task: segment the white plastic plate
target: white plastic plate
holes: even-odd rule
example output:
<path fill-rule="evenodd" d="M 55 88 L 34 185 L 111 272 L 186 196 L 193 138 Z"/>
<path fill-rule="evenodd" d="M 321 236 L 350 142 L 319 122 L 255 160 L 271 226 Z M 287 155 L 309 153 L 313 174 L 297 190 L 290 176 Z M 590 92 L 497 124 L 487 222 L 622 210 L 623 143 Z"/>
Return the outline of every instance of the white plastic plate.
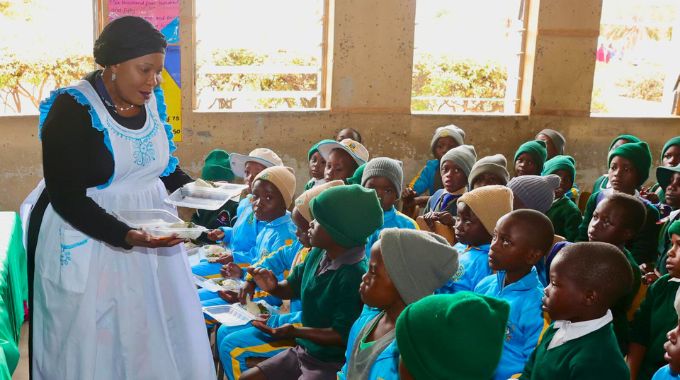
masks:
<path fill-rule="evenodd" d="M 239 196 L 247 186 L 245 185 L 226 183 L 219 184 L 218 188 L 212 188 L 197 186 L 193 183 L 188 183 L 171 194 L 164 201 L 169 204 L 176 206 L 207 210 L 216 210 L 223 206 L 228 200 Z"/>
<path fill-rule="evenodd" d="M 249 313 L 238 304 L 232 305 L 221 305 L 204 307 L 202 312 L 226 326 L 238 326 L 243 325 L 253 320 L 261 320 Z"/>
<path fill-rule="evenodd" d="M 184 223 L 180 218 L 166 210 L 158 209 L 151 209 L 147 210 L 124 210 L 113 212 L 120 220 L 134 228 L 140 228 L 148 232 L 154 236 L 161 237 L 170 236 L 174 234 L 181 238 L 197 239 L 202 233 L 208 230 L 205 227 L 199 226 L 188 228 L 183 228 L 169 227 L 175 223 Z"/>

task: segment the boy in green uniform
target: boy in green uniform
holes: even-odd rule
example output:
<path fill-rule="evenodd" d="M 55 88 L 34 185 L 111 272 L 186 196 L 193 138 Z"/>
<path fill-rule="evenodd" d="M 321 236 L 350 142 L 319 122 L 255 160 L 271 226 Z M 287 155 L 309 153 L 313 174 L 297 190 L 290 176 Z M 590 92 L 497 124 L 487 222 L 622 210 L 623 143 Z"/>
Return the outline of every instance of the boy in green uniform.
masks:
<path fill-rule="evenodd" d="M 595 379 L 601 380 L 605 379 L 620 380 L 629 378 L 629 371 L 618 347 L 611 323 L 612 319 L 611 307 L 631 288 L 633 280 L 630 265 L 622 252 L 612 244 L 587 242 L 568 245 L 556 254 L 550 268 L 550 284 L 546 287 L 543 302 L 543 310 L 547 312 L 553 321 L 544 334 L 541 342 L 533 352 L 520 378 L 524 380 Z"/>
<path fill-rule="evenodd" d="M 680 221 L 675 221 L 668 230 L 671 237 L 671 247 L 668 252 L 665 265 L 668 273 L 657 280 L 649 288 L 645 299 L 638 310 L 632 323 L 631 342 L 627 359 L 632 373 L 632 379 L 649 379 L 661 367 L 665 364 L 663 346 L 666 340 L 666 333 L 677 325 L 678 321 L 674 309 L 674 300 L 680 286 Z"/>
<path fill-rule="evenodd" d="M 604 242 L 617 246 L 625 255 L 633 272 L 633 285 L 630 291 L 616 303 L 612 308 L 614 331 L 623 355 L 627 353 L 629 341 L 629 321 L 627 317 L 629 311 L 633 305 L 641 283 L 641 272 L 637 263 L 630 252 L 625 248 L 625 244 L 635 236 L 642 227 L 645 219 L 646 210 L 642 201 L 630 195 L 620 193 L 616 193 L 607 197 L 597 205 L 588 228 L 589 242 Z"/>
<path fill-rule="evenodd" d="M 309 232 L 312 248 L 304 263 L 295 267 L 285 281 L 279 282 L 271 271 L 261 268 L 249 270 L 258 286 L 263 290 L 283 299 L 300 299 L 302 303 L 302 328 L 290 325 L 272 330 L 263 323 L 255 321 L 252 325 L 283 339 L 296 339 L 297 345 L 259 364 L 242 375 L 241 380 L 264 379 L 297 379 L 301 377 L 308 379 L 334 379 L 343 362 L 349 330 L 361 311 L 362 305 L 358 290 L 361 279 L 367 269 L 364 251 L 367 237 L 382 225 L 383 219 L 382 209 L 374 190 L 368 190 L 356 184 L 327 189 L 311 201 L 310 207 L 313 218 Z"/>
<path fill-rule="evenodd" d="M 554 191 L 554 200 L 550 208 L 546 213 L 553 225 L 556 234 L 564 237 L 567 241 L 574 242 L 578 236 L 578 228 L 582 220 L 582 215 L 577 205 L 567 196 L 571 192 L 576 174 L 575 163 L 574 159 L 570 156 L 558 155 L 547 161 L 544 165 L 542 176 L 554 174 L 560 177 L 560 185 Z"/>

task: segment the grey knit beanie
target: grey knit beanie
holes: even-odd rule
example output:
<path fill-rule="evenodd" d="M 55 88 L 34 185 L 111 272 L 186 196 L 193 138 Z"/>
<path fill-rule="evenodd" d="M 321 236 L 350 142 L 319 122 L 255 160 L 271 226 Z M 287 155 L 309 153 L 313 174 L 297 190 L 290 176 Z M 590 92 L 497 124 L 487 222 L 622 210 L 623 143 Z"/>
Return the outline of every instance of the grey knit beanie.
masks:
<path fill-rule="evenodd" d="M 402 191 L 403 175 L 402 163 L 403 162 L 386 157 L 378 157 L 369 161 L 366 165 L 364 169 L 361 181 L 361 185 L 364 186 L 369 179 L 373 177 L 385 177 L 394 185 L 397 191 L 397 196 L 399 197 Z"/>
<path fill-rule="evenodd" d="M 410 304 L 432 293 L 446 283 L 458 271 L 458 252 L 442 237 L 430 232 L 408 229 L 388 228 L 381 231 L 380 245 L 383 258 L 386 268 L 391 280 L 405 303 Z"/>
<path fill-rule="evenodd" d="M 509 173 L 507 169 L 507 159 L 501 154 L 495 154 L 497 155 L 487 156 L 480 159 L 474 164 L 468 177 L 468 181 L 471 188 L 476 178 L 476 177 L 484 173 L 490 173 L 496 175 L 501 178 L 507 183 L 509 180 Z"/>
<path fill-rule="evenodd" d="M 464 145 L 465 132 L 460 128 L 455 125 L 451 124 L 449 125 L 443 126 L 436 129 L 430 144 L 431 150 L 434 150 L 435 145 L 438 139 L 444 137 L 449 137 L 453 138 L 457 145 Z"/>
<path fill-rule="evenodd" d="M 565 137 L 559 132 L 555 130 L 551 129 L 543 129 L 537 134 L 543 134 L 549 137 L 555 147 L 557 151 L 557 155 L 563 155 L 566 143 Z"/>
<path fill-rule="evenodd" d="M 513 178 L 507 185 L 512 191 L 514 196 L 520 199 L 526 208 L 532 209 L 544 213 L 549 210 L 554 200 L 554 191 L 560 184 L 560 177 L 553 174 L 544 176 L 527 175 Z"/>
<path fill-rule="evenodd" d="M 471 145 L 462 145 L 457 147 L 450 150 L 441 158 L 440 163 L 444 163 L 446 161 L 452 161 L 457 165 L 463 170 L 467 177 L 469 177 L 472 168 L 475 163 L 476 159 L 476 153 L 474 147 Z"/>

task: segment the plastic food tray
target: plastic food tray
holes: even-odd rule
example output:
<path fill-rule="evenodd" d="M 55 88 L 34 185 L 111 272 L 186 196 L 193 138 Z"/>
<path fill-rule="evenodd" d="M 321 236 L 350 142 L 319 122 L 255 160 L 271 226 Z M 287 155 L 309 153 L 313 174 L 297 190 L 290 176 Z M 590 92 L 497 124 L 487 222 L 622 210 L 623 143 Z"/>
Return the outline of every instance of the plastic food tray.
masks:
<path fill-rule="evenodd" d="M 236 279 L 232 279 L 234 282 L 234 287 L 228 287 L 221 285 L 222 280 L 223 281 L 227 279 L 221 277 L 217 278 L 213 278 L 207 279 L 201 276 L 194 275 L 194 283 L 204 289 L 214 292 L 221 290 L 237 292 L 242 288 L 245 282 L 242 280 Z"/>
<path fill-rule="evenodd" d="M 238 326 L 243 325 L 253 320 L 261 320 L 255 317 L 239 305 L 235 304 L 233 305 L 221 305 L 204 307 L 203 312 L 225 326 Z"/>
<path fill-rule="evenodd" d="M 197 239 L 202 233 L 208 230 L 205 227 L 197 226 L 190 228 L 174 228 L 169 226 L 175 223 L 184 223 L 180 218 L 166 210 L 156 209 L 151 209 L 147 210 L 124 210 L 113 212 L 120 220 L 134 228 L 140 228 L 154 236 L 159 237 L 171 236 L 173 234 L 177 234 L 177 237 L 182 238 Z"/>
<path fill-rule="evenodd" d="M 205 245 L 199 248 L 199 257 L 208 261 L 209 262 L 214 263 L 215 261 L 214 262 L 215 257 L 212 257 L 208 256 L 208 248 L 213 245 Z M 221 254 L 229 254 L 232 252 L 229 248 L 222 247 L 225 251 Z"/>
<path fill-rule="evenodd" d="M 175 206 L 192 208 L 206 210 L 216 210 L 223 206 L 228 200 L 239 196 L 243 190 L 248 186 L 244 185 L 226 183 L 221 184 L 216 188 L 212 188 L 197 186 L 193 183 L 189 183 L 174 191 L 164 202 Z"/>

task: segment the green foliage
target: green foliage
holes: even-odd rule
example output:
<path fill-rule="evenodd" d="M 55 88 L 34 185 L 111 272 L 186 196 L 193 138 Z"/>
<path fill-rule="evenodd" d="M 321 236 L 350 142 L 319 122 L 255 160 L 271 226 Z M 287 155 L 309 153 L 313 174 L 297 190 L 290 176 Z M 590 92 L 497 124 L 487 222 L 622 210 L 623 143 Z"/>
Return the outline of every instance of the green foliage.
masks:
<path fill-rule="evenodd" d="M 454 112 L 504 112 L 504 102 L 486 100 L 490 98 L 504 98 L 508 76 L 505 67 L 492 62 L 482 63 L 469 60 L 457 60 L 446 56 L 436 57 L 426 54 L 415 57 L 412 84 L 412 97 L 436 97 L 436 99 L 413 99 L 411 107 L 413 111 L 442 111 L 448 109 Z M 450 99 L 452 98 L 469 98 L 467 99 Z"/>
<path fill-rule="evenodd" d="M 628 78 L 616 84 L 620 87 L 624 89 L 624 91 L 621 95 L 626 97 L 657 102 L 661 102 L 663 97 L 664 83 L 664 79 L 662 74 L 650 75 L 644 77 Z"/>
<path fill-rule="evenodd" d="M 205 90 L 216 91 L 316 91 L 320 86 L 316 74 L 288 74 L 284 73 L 264 74 L 247 73 L 243 74 L 220 74 L 200 75 L 197 79 L 197 90 L 199 95 Z M 259 54 L 246 49 L 225 49 L 214 51 L 210 60 L 210 65 L 225 66 L 255 66 L 274 65 L 297 66 L 309 67 L 318 65 L 316 57 L 308 57 L 290 56 L 284 51 L 279 51 L 277 55 Z M 275 109 L 284 106 L 288 108 L 317 108 L 317 97 L 310 98 L 257 98 L 256 109 Z M 217 97 L 208 107 L 208 110 L 216 106 L 219 110 L 232 109 L 236 97 L 228 98 Z"/>
<path fill-rule="evenodd" d="M 38 61 L 34 62 L 28 62 L 22 61 L 12 54 L 4 52 L 0 68 L 0 103 L 15 113 L 22 113 L 22 99 L 28 99 L 38 109 L 40 101 L 46 96 L 46 91 L 67 85 L 81 78 L 94 68 L 94 59 L 89 56 L 72 56 L 61 58 L 51 62 Z"/>

